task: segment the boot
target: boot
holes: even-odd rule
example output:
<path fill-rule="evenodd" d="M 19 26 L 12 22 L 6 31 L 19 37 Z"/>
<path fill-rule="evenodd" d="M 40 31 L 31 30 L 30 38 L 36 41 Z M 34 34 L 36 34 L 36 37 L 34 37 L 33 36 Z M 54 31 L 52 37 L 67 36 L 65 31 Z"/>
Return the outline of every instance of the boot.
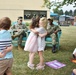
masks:
<path fill-rule="evenodd" d="M 21 45 L 18 45 L 18 50 L 22 50 L 22 49 Z"/>
<path fill-rule="evenodd" d="M 53 45 L 52 49 L 52 53 L 55 53 L 56 51 L 56 45 Z"/>

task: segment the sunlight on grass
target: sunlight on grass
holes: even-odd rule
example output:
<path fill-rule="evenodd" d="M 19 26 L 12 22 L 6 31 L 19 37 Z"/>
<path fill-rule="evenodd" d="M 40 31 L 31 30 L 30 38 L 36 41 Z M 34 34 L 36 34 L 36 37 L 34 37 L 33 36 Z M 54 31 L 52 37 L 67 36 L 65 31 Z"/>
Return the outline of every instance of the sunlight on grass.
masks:
<path fill-rule="evenodd" d="M 55 60 L 55 59 L 67 65 L 65 66 L 67 67 L 60 68 L 62 69 L 58 69 L 56 70 L 51 68 L 47 66 L 45 66 L 45 69 L 43 71 L 39 70 L 40 71 L 35 70 L 31 70 L 27 67 L 28 57 L 28 52 L 23 51 L 25 50 L 21 51 L 17 50 L 17 49 L 15 46 L 13 50 L 14 57 L 14 61 L 12 69 L 13 73 L 13 75 L 71 75 L 72 69 L 75 68 L 76 68 L 76 64 L 72 63 L 70 60 L 72 57 L 72 53 L 76 46 L 76 27 L 74 26 L 65 26 L 67 27 L 62 26 L 61 28 L 62 30 L 62 34 L 60 40 L 60 50 L 56 52 L 58 53 L 53 54 L 51 51 L 51 48 L 46 48 L 48 49 L 44 51 L 44 56 L 45 62 Z M 34 62 L 36 65 L 39 61 L 38 53 L 37 55 L 36 53 Z"/>

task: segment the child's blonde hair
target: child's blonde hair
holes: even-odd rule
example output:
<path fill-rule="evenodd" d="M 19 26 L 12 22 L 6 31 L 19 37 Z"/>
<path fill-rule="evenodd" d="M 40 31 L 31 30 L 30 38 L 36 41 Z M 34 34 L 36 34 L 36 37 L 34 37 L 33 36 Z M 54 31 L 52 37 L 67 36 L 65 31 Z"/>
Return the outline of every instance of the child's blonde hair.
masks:
<path fill-rule="evenodd" d="M 41 19 L 40 17 L 40 20 L 43 24 L 43 26 L 46 30 L 47 26 L 47 18 L 46 17 L 42 17 Z"/>

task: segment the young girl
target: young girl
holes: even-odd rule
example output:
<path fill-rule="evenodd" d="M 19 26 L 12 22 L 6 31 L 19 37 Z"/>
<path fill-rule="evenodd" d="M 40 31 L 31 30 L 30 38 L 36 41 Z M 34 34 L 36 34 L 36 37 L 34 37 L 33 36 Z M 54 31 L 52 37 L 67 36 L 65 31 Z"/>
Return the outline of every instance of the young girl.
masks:
<path fill-rule="evenodd" d="M 40 19 L 39 24 L 39 28 L 37 28 L 34 30 L 32 29 L 33 32 L 38 32 L 39 33 L 38 36 L 39 34 L 38 39 L 38 50 L 37 48 L 39 56 L 40 57 L 40 61 L 36 68 L 37 70 L 42 69 L 43 70 L 45 65 L 44 64 L 43 52 L 45 47 L 45 37 L 47 34 L 46 28 L 47 26 L 47 19 L 44 17 Z"/>
<path fill-rule="evenodd" d="M 11 35 L 9 31 L 8 31 L 11 25 L 11 21 L 8 17 L 4 17 L 0 19 L 0 75 L 6 75 L 4 74 L 8 75 L 12 75 L 11 68 L 12 68 L 13 60 L 12 47 L 13 49 L 12 42 Z"/>
<path fill-rule="evenodd" d="M 25 44 L 24 50 L 27 51 L 29 51 L 29 60 L 27 64 L 27 65 L 30 69 L 34 69 L 34 63 L 33 65 L 34 56 L 37 51 L 38 47 L 37 36 L 37 32 L 32 33 L 34 32 L 30 32 L 30 33 Z M 37 22 L 35 18 L 34 19 L 33 17 L 32 22 L 30 26 L 30 30 L 34 29 L 38 27 Z"/>

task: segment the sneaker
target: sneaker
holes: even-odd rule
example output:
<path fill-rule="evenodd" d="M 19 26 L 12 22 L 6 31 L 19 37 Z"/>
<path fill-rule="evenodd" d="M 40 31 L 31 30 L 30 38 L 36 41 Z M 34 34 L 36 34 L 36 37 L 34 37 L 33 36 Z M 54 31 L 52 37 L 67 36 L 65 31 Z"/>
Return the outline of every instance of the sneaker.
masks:
<path fill-rule="evenodd" d="M 28 61 L 27 65 L 30 69 L 34 70 L 34 64 L 30 64 Z"/>
<path fill-rule="evenodd" d="M 45 65 L 41 66 L 40 65 L 35 68 L 38 70 L 44 70 L 44 66 Z"/>

